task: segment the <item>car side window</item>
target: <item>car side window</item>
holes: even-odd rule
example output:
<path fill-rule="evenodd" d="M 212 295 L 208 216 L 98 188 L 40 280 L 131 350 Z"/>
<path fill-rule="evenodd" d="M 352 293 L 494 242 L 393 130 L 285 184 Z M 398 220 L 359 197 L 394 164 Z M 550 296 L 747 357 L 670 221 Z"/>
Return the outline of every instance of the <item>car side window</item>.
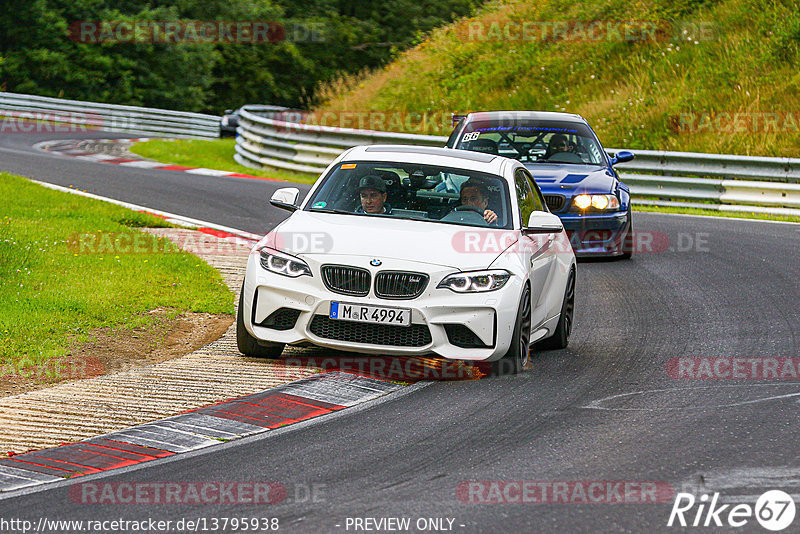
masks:
<path fill-rule="evenodd" d="M 526 227 L 528 223 L 531 213 L 542 208 L 537 208 L 536 198 L 529 184 L 525 173 L 522 169 L 518 169 L 515 174 L 515 188 L 520 211 L 522 227 Z"/>
<path fill-rule="evenodd" d="M 535 206 L 535 210 L 540 211 L 550 211 L 545 207 L 546 203 L 542 193 L 535 181 L 529 173 L 523 170 L 522 172 L 524 173 L 533 192 L 536 208 Z"/>
<path fill-rule="evenodd" d="M 456 141 L 458 137 L 462 130 L 462 127 L 464 123 L 463 119 L 457 123 L 451 133 L 445 146 L 449 148 L 455 148 Z"/>

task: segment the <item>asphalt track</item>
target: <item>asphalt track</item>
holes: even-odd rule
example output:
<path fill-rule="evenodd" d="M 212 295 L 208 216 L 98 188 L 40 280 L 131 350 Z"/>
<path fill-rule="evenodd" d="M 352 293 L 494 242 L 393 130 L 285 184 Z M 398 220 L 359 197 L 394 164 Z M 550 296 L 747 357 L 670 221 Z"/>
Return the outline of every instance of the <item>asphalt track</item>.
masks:
<path fill-rule="evenodd" d="M 569 350 L 537 354 L 530 369 L 517 376 L 458 382 L 437 382 L 388 397 L 386 401 L 264 435 L 125 470 L 82 477 L 78 482 L 279 482 L 287 488 L 288 498 L 279 504 L 146 504 L 102 505 L 77 503 L 68 493 L 71 481 L 0 500 L 1 518 L 98 520 L 155 518 L 160 520 L 277 517 L 284 532 L 358 532 L 346 518 L 411 518 L 451 518 L 453 532 L 626 532 L 681 531 L 666 526 L 673 500 L 658 504 L 507 503 L 499 504 L 462 502 L 459 485 L 468 481 L 643 481 L 667 483 L 676 491 L 692 487 L 703 493 L 721 492 L 728 502 L 750 502 L 769 488 L 800 495 L 800 380 L 692 380 L 672 378 L 667 371 L 668 360 L 681 357 L 780 358 L 800 355 L 800 225 L 636 213 L 636 230 L 653 236 L 656 252 L 635 254 L 633 261 L 583 262 L 579 265 L 575 328 Z M 124 168 L 37 153 L 29 147 L 38 140 L 68 137 L 49 134 L 0 136 L 0 169 L 61 185 L 71 185 L 100 195 L 255 232 L 263 232 L 285 215 L 268 207 L 266 200 L 276 183 Z M 739 532 L 765 532 L 753 518 Z M 316 503 L 305 492 L 316 484 Z M 799 517 L 787 531 L 800 531 Z"/>

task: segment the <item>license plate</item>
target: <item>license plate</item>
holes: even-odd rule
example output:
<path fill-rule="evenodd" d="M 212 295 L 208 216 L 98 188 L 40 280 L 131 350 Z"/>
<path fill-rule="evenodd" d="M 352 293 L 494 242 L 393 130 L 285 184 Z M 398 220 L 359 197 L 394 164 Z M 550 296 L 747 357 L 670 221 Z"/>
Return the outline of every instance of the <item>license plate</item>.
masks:
<path fill-rule="evenodd" d="M 402 326 L 410 326 L 411 322 L 411 310 L 407 309 L 371 306 L 365 305 L 331 302 L 329 318 L 337 320 L 344 320 L 377 324 L 384 324 Z"/>

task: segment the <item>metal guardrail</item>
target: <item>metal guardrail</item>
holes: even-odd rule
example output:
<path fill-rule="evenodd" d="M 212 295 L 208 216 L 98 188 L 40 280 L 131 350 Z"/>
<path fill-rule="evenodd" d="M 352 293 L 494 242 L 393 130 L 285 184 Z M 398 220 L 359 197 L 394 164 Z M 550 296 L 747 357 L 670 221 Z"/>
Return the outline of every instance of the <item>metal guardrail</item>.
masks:
<path fill-rule="evenodd" d="M 339 128 L 305 124 L 272 118 L 274 110 L 264 112 L 261 106 L 243 106 L 239 112 L 239 126 L 237 130 L 236 161 L 248 167 L 269 167 L 305 173 L 319 174 L 343 151 L 354 146 L 370 144 L 409 144 L 435 146 L 444 146 L 446 137 Z M 281 116 L 291 118 L 292 113 L 285 113 Z"/>
<path fill-rule="evenodd" d="M 219 138 L 219 116 L 160 109 L 79 101 L 12 93 L 0 92 L 0 116 L 11 117 L 30 122 L 41 121 L 49 123 L 70 124 L 74 128 L 94 129 L 112 132 L 179 137 Z"/>
<path fill-rule="evenodd" d="M 693 207 L 718 210 L 800 216 L 800 159 L 638 150 L 633 150 L 637 159 L 617 166 L 621 177 L 630 188 L 635 204 Z M 281 121 L 274 116 L 283 108 L 269 108 L 262 106 L 244 106 L 239 113 L 235 160 L 241 164 L 253 168 L 274 168 L 318 175 L 345 149 L 359 145 L 384 143 L 444 146 L 448 137 L 385 132 L 313 125 L 296 122 L 291 113 L 280 113 Z M 623 149 L 608 149 L 612 154 Z"/>
<path fill-rule="evenodd" d="M 746 211 L 800 216 L 800 176 L 800 159 L 759 157 L 732 155 L 635 150 L 636 160 L 618 165 L 621 178 L 629 186 L 637 203 L 642 204 L 694 207 L 732 211 Z"/>

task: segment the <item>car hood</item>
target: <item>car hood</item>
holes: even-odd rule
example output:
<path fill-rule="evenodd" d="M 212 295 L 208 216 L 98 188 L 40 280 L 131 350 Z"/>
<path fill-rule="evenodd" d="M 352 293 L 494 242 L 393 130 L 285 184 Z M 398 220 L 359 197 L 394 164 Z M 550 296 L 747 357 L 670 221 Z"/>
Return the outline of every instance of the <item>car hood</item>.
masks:
<path fill-rule="evenodd" d="M 502 251 L 513 243 L 516 233 L 512 230 L 496 230 L 450 224 L 357 215 L 318 213 L 297 210 L 262 239 L 256 247 L 267 246 L 300 257 L 324 255 L 347 256 L 368 256 L 382 261 L 388 259 L 410 261 L 462 270 L 481 269 L 489 267 Z M 492 237 L 486 239 L 487 233 L 494 233 Z"/>
<path fill-rule="evenodd" d="M 570 192 L 575 194 L 586 193 L 614 193 L 617 181 L 612 171 L 606 167 L 585 165 L 564 165 L 531 163 L 526 166 L 544 193 L 557 192 L 561 193 Z"/>

